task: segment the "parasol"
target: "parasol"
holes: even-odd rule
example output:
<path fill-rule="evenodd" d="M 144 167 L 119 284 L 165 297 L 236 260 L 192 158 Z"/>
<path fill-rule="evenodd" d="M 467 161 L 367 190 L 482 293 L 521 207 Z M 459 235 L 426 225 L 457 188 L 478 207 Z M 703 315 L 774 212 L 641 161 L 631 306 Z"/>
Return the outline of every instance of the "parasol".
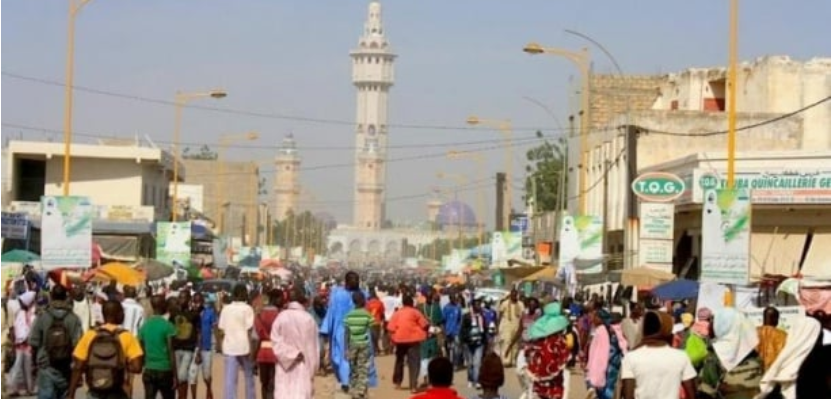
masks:
<path fill-rule="evenodd" d="M 698 297 L 699 287 L 699 283 L 695 281 L 683 279 L 672 281 L 656 286 L 652 291 L 653 295 L 663 300 L 674 300 L 693 299 Z"/>
<path fill-rule="evenodd" d="M 138 269 L 143 271 L 147 280 L 152 281 L 166 278 L 174 273 L 174 268 L 171 266 L 154 259 L 143 259 L 135 265 Z"/>
<path fill-rule="evenodd" d="M 91 278 L 92 281 L 114 281 L 124 285 L 139 286 L 144 280 L 144 276 L 138 271 L 134 269 L 129 265 L 117 262 L 112 262 L 95 269 L 95 271 Z"/>
<path fill-rule="evenodd" d="M 5 253 L 4 252 L 0 258 L 0 261 L 4 262 L 13 263 L 27 263 L 40 260 L 40 256 L 28 250 L 18 249 L 14 249 Z"/>

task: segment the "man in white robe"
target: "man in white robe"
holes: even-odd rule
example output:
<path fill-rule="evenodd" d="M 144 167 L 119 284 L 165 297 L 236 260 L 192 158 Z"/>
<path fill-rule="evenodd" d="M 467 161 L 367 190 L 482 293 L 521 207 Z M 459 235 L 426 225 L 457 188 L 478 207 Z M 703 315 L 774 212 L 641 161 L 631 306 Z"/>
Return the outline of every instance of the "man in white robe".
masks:
<path fill-rule="evenodd" d="M 279 313 L 272 326 L 271 335 L 271 341 L 274 353 L 277 358 L 277 366 L 275 370 L 275 397 L 290 399 L 312 399 L 314 395 L 314 379 L 319 366 L 319 331 L 317 323 L 306 308 L 306 302 L 305 293 L 302 287 L 296 287 L 291 294 L 290 301 L 286 309 Z"/>

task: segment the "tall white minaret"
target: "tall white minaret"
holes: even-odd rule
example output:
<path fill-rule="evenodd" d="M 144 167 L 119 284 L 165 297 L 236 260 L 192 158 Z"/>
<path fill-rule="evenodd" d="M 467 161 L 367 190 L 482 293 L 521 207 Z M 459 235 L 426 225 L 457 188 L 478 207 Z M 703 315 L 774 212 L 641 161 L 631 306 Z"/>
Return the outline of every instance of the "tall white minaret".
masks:
<path fill-rule="evenodd" d="M 364 32 L 360 39 L 358 48 L 350 53 L 353 69 L 353 83 L 357 90 L 356 129 L 356 155 L 354 225 L 358 228 L 376 230 L 381 228 L 385 219 L 387 137 L 388 133 L 388 94 L 394 80 L 393 65 L 396 55 L 392 53 L 383 28 L 381 16 L 381 7 L 380 2 L 374 1 L 369 4 L 367 20 L 364 27 Z"/>

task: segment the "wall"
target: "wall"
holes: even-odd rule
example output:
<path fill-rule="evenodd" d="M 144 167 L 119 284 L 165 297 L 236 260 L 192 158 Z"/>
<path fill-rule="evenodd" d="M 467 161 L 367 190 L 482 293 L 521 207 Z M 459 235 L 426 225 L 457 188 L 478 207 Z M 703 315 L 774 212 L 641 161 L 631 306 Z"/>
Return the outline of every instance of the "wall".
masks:
<path fill-rule="evenodd" d="M 226 216 L 225 231 L 235 236 L 241 236 L 245 219 L 249 222 L 245 234 L 253 240 L 256 236 L 256 214 L 258 198 L 257 194 L 257 164 L 250 162 L 224 162 L 224 167 L 220 169 L 220 163 L 215 160 L 197 160 L 187 159 L 183 161 L 186 170 L 185 183 L 203 186 L 203 213 L 218 223 L 221 215 L 220 208 L 220 202 L 230 203 L 230 211 Z M 221 188 L 223 195 L 219 194 Z"/>
<path fill-rule="evenodd" d="M 142 165 L 133 160 L 112 159 L 72 158 L 70 191 L 71 195 L 88 196 L 95 205 L 124 205 L 133 206 L 152 205 L 142 201 L 143 174 Z M 63 195 L 63 159 L 59 157 L 54 157 L 46 160 L 46 172 L 45 195 Z"/>
<path fill-rule="evenodd" d="M 628 122 L 648 130 L 688 134 L 692 136 L 667 135 L 647 132 L 639 135 L 638 146 L 638 171 L 654 165 L 696 153 L 712 151 L 723 151 L 725 147 L 725 135 L 699 136 L 694 135 L 723 130 L 727 123 L 725 113 L 707 113 L 687 111 L 650 111 L 633 112 L 612 122 L 622 125 Z M 622 230 L 625 215 L 624 202 L 629 188 L 627 183 L 625 149 L 625 138 L 622 131 L 610 130 L 591 135 L 591 151 L 588 158 L 586 203 L 588 214 L 604 215 L 604 187 L 608 198 L 607 218 L 609 231 Z M 739 131 L 737 135 L 737 144 L 741 151 L 767 151 L 798 150 L 802 139 L 802 120 L 797 116 L 751 129 Z M 738 114 L 738 126 L 752 125 L 770 120 L 776 114 Z M 572 200 L 569 210 L 577 210 L 576 200 Z M 608 181 L 604 184 L 604 170 L 608 167 L 609 171 L 606 177 Z M 569 196 L 577 198 L 575 189 Z"/>

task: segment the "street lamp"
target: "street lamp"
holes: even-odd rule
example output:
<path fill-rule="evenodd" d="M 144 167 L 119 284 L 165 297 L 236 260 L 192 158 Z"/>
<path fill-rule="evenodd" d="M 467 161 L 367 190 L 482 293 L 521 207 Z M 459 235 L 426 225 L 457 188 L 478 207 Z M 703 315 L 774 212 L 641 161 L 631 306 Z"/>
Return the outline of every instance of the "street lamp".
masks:
<path fill-rule="evenodd" d="M 67 36 L 67 51 L 65 67 L 65 75 L 64 122 L 64 143 L 63 166 L 63 195 L 67 197 L 70 193 L 71 144 L 72 136 L 73 98 L 74 68 L 74 45 L 76 17 L 80 10 L 91 0 L 69 0 Z"/>
<path fill-rule="evenodd" d="M 224 204 L 225 200 L 225 192 L 224 188 L 225 184 L 225 152 L 228 145 L 235 141 L 253 141 L 259 139 L 259 134 L 254 131 L 251 131 L 239 134 L 226 134 L 219 137 L 219 146 L 217 154 L 219 169 L 219 185 L 217 195 L 219 204 Z M 225 213 L 223 208 L 221 208 L 220 225 L 220 232 L 224 233 L 225 227 Z M 231 208 L 229 203 L 228 207 L 229 212 Z"/>
<path fill-rule="evenodd" d="M 510 215 L 512 211 L 512 199 L 513 191 L 511 185 L 513 162 L 513 132 L 512 125 L 510 120 L 486 119 L 482 119 L 476 116 L 471 116 L 467 118 L 467 124 L 472 126 L 481 125 L 495 128 L 503 134 L 506 142 L 505 148 L 506 176 L 506 194 L 505 205 L 502 217 L 503 224 L 510 224 Z"/>
<path fill-rule="evenodd" d="M 172 200 L 173 210 L 172 221 L 177 221 L 178 213 L 178 196 L 179 174 L 180 153 L 179 149 L 181 130 L 182 112 L 187 103 L 193 100 L 201 98 L 209 98 L 220 99 L 227 96 L 227 92 L 220 90 L 213 90 L 206 92 L 193 92 L 189 93 L 181 92 L 177 92 L 174 99 L 175 113 L 175 121 L 173 137 L 173 151 L 174 155 L 173 178 L 173 191 Z"/>
<path fill-rule="evenodd" d="M 479 170 L 480 179 L 483 183 L 485 180 L 485 158 L 481 152 L 460 151 L 452 150 L 447 153 L 447 157 L 451 159 L 467 159 L 475 161 Z M 484 218 L 485 212 L 485 184 L 479 187 L 479 218 Z M 480 248 L 480 253 L 479 257 L 481 257 L 481 248 L 483 243 L 484 231 L 484 220 L 477 220 L 478 230 L 478 244 Z"/>
<path fill-rule="evenodd" d="M 590 54 L 588 49 L 584 48 L 580 51 L 573 51 L 556 48 L 545 47 L 537 43 L 531 42 L 523 48 L 523 52 L 533 55 L 545 54 L 559 56 L 566 58 L 577 66 L 581 74 L 582 87 L 581 92 L 581 130 L 580 135 L 581 173 L 579 181 L 579 204 L 580 214 L 585 214 L 586 210 L 586 203 L 585 192 L 587 188 L 586 176 L 587 172 L 588 128 L 589 118 L 590 62 Z"/>

